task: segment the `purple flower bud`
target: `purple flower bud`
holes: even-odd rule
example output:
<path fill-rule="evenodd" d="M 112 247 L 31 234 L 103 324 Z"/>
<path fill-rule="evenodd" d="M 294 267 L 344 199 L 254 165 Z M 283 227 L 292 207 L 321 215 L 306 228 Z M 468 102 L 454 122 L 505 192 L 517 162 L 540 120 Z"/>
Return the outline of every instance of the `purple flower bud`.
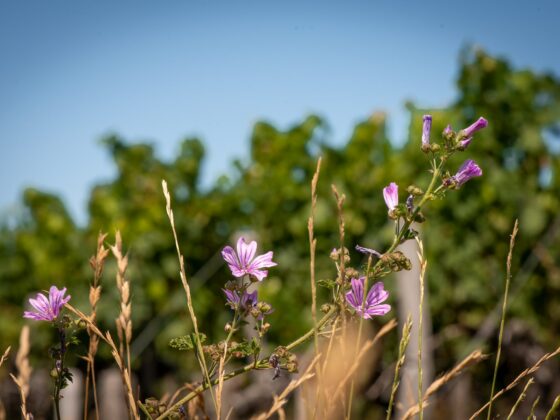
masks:
<path fill-rule="evenodd" d="M 443 133 L 444 136 L 447 136 L 452 133 L 452 129 L 451 125 L 448 124 L 444 130 Z"/>
<path fill-rule="evenodd" d="M 485 118 L 481 117 L 479 119 L 468 127 L 460 131 L 463 138 L 467 138 L 472 137 L 474 133 L 488 126 L 488 122 Z"/>
<path fill-rule="evenodd" d="M 412 212 L 414 208 L 414 197 L 411 193 L 407 198 L 406 203 L 407 210 L 410 212 Z"/>
<path fill-rule="evenodd" d="M 356 245 L 355 248 L 358 252 L 360 252 L 364 254 L 368 254 L 373 255 L 379 258 L 383 257 L 382 256 L 382 254 L 375 250 L 369 248 L 363 247 L 359 245 Z"/>
<path fill-rule="evenodd" d="M 473 177 L 477 177 L 482 175 L 482 171 L 480 167 L 474 161 L 469 159 L 465 161 L 459 169 L 457 173 L 452 178 L 457 187 L 461 186 Z"/>
<path fill-rule="evenodd" d="M 424 115 L 423 117 L 423 121 L 422 142 L 422 148 L 424 149 L 428 149 L 430 144 L 430 135 L 432 120 L 432 116 L 430 115 Z"/>
<path fill-rule="evenodd" d="M 458 149 L 460 150 L 464 150 L 468 147 L 471 142 L 473 138 L 474 137 L 469 137 L 465 139 L 460 141 L 459 142 L 457 146 Z"/>
<path fill-rule="evenodd" d="M 398 185 L 393 182 L 391 182 L 388 186 L 383 189 L 383 194 L 385 202 L 390 212 L 391 211 L 395 209 L 395 208 L 398 204 Z"/>

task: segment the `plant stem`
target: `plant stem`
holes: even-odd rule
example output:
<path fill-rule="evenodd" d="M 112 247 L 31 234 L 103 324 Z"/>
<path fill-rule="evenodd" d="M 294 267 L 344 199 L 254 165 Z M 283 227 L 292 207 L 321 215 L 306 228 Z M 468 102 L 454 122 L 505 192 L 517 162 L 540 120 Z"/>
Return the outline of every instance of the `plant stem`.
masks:
<path fill-rule="evenodd" d="M 509 253 L 508 254 L 506 266 L 506 280 L 502 310 L 498 342 L 498 346 L 494 370 L 489 405 L 488 407 L 487 420 L 490 420 L 491 416 L 492 404 L 494 397 L 495 383 L 496 383 L 498 367 L 501 354 L 501 350 L 507 305 L 507 301 L 511 276 L 511 265 L 513 250 L 518 229 L 518 220 L 516 220 L 514 226 L 511 236 L 510 241 Z"/>
<path fill-rule="evenodd" d="M 55 368 L 57 375 L 55 382 L 55 387 L 53 395 L 56 416 L 57 420 L 61 420 L 59 401 L 60 403 L 60 393 L 63 385 L 64 377 L 64 358 L 66 351 L 66 336 L 64 328 L 62 326 L 58 326 L 57 330 L 59 335 L 60 345 L 60 349 L 59 358 L 55 360 Z"/>

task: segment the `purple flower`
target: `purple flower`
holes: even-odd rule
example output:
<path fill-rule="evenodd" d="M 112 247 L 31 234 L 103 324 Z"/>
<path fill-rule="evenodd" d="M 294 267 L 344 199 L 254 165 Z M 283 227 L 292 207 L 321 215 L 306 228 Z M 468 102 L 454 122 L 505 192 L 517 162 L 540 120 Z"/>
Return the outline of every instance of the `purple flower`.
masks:
<path fill-rule="evenodd" d="M 467 138 L 472 137 L 474 133 L 488 126 L 488 122 L 485 118 L 481 117 L 479 119 L 468 127 L 462 130 L 461 131 L 460 133 L 463 138 Z"/>
<path fill-rule="evenodd" d="M 390 212 L 391 211 L 395 209 L 395 208 L 398 204 L 398 185 L 393 182 L 391 182 L 388 186 L 383 189 L 383 194 L 385 202 Z"/>
<path fill-rule="evenodd" d="M 248 293 L 245 289 L 240 296 L 238 291 L 234 291 L 226 289 L 222 289 L 226 296 L 227 304 L 234 310 L 238 309 L 243 312 L 248 310 L 252 307 L 256 305 L 257 301 L 257 290 L 252 293 Z"/>
<path fill-rule="evenodd" d="M 443 133 L 444 136 L 447 136 L 451 134 L 452 133 L 452 129 L 451 125 L 448 124 L 444 130 Z"/>
<path fill-rule="evenodd" d="M 480 167 L 474 161 L 469 159 L 464 162 L 461 166 L 456 174 L 452 178 L 452 180 L 458 188 L 461 186 L 473 177 L 477 177 L 482 175 L 482 171 Z"/>
<path fill-rule="evenodd" d="M 430 115 L 424 115 L 423 118 L 422 140 L 422 149 L 429 149 L 430 141 L 430 135 L 432 120 L 432 116 Z"/>
<path fill-rule="evenodd" d="M 35 308 L 36 312 L 25 311 L 23 317 L 35 320 L 53 321 L 57 319 L 60 313 L 61 308 L 70 300 L 71 296 L 63 297 L 67 289 L 58 290 L 56 286 L 51 286 L 48 298 L 43 293 L 38 293 L 36 299 L 29 299 L 29 303 Z"/>
<path fill-rule="evenodd" d="M 227 263 L 232 273 L 236 277 L 242 277 L 246 275 L 251 275 L 258 279 L 258 281 L 262 281 L 268 274 L 268 270 L 263 270 L 261 269 L 278 265 L 272 261 L 273 253 L 271 250 L 265 254 L 255 257 L 257 245 L 256 241 L 252 241 L 248 244 L 246 244 L 244 238 L 240 237 L 237 243 L 237 252 L 235 252 L 231 246 L 226 246 L 222 251 L 222 256 Z"/>
<path fill-rule="evenodd" d="M 384 315 L 390 311 L 391 305 L 381 303 L 388 299 L 389 293 L 384 288 L 383 282 L 378 282 L 373 285 L 369 291 L 364 301 L 364 289 L 365 277 L 360 277 L 359 279 L 351 278 L 351 290 L 346 293 L 346 300 L 349 305 L 353 307 L 359 316 L 365 319 L 370 319 L 374 316 L 380 316 Z"/>
<path fill-rule="evenodd" d="M 383 257 L 382 256 L 382 254 L 375 250 L 369 248 L 363 247 L 359 245 L 356 245 L 355 248 L 360 253 L 373 255 L 379 258 Z"/>

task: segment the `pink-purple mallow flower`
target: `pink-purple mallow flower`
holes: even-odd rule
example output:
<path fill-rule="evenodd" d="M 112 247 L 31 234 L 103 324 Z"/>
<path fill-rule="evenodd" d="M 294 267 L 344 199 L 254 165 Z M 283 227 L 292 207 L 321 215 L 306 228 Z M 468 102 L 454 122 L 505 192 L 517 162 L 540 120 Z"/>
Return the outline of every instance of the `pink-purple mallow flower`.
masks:
<path fill-rule="evenodd" d="M 346 301 L 356 312 L 361 317 L 365 319 L 370 319 L 374 316 L 383 316 L 391 310 L 391 305 L 381 303 L 387 300 L 389 293 L 384 288 L 383 282 L 378 282 L 373 285 L 369 291 L 364 301 L 364 289 L 365 277 L 360 277 L 359 279 L 351 278 L 351 290 L 346 293 Z"/>
<path fill-rule="evenodd" d="M 227 263 L 234 277 L 241 277 L 248 275 L 255 277 L 258 281 L 262 281 L 268 274 L 268 271 L 262 269 L 269 267 L 275 266 L 278 264 L 272 261 L 273 255 L 272 250 L 266 253 L 255 257 L 257 245 L 256 241 L 251 241 L 249 244 L 245 243 L 244 237 L 240 237 L 237 243 L 237 252 L 230 246 L 226 246 L 222 251 L 222 256 Z"/>
<path fill-rule="evenodd" d="M 384 199 L 389 211 L 390 212 L 394 210 L 398 204 L 398 185 L 393 182 L 391 182 L 388 186 L 383 189 L 383 195 Z"/>
<path fill-rule="evenodd" d="M 63 306 L 70 300 L 71 296 L 69 295 L 64 297 L 67 289 L 65 288 L 59 290 L 55 285 L 50 287 L 48 299 L 43 293 L 38 293 L 36 299 L 29 299 L 29 303 L 35 308 L 35 311 L 25 311 L 23 317 L 39 321 L 41 320 L 46 321 L 53 321 L 57 319 Z"/>
<path fill-rule="evenodd" d="M 447 183 L 449 184 L 453 184 L 457 187 L 461 186 L 472 178 L 474 177 L 478 177 L 482 175 L 482 171 L 480 167 L 473 160 L 469 159 L 464 162 L 461 166 L 457 172 Z"/>
<path fill-rule="evenodd" d="M 430 146 L 430 135 L 432 120 L 432 116 L 430 115 L 424 115 L 423 118 L 422 140 L 422 142 L 421 146 L 423 151 L 429 150 Z"/>

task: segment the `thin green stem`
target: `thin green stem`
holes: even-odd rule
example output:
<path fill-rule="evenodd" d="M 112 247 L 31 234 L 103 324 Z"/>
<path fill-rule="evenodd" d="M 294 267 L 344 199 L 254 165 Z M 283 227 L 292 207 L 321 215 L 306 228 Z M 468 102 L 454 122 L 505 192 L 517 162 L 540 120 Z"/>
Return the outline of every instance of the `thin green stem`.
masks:
<path fill-rule="evenodd" d="M 420 297 L 419 310 L 418 333 L 418 391 L 419 419 L 423 420 L 423 382 L 422 359 L 423 333 L 423 314 L 424 292 L 424 278 L 426 266 L 426 262 L 423 255 L 422 243 L 418 239 L 418 243 L 420 250 L 420 258 L 421 270 L 419 282 L 420 282 Z"/>
<path fill-rule="evenodd" d="M 487 420 L 490 420 L 493 401 L 498 368 L 501 354 L 501 350 L 507 305 L 507 301 L 511 277 L 511 262 L 515 240 L 518 230 L 518 221 L 516 219 L 510 240 L 510 244 L 506 267 L 506 280 L 500 325 L 498 341 L 498 346 L 492 382 L 490 399 L 488 409 Z"/>
<path fill-rule="evenodd" d="M 411 329 L 412 325 L 411 315 L 409 314 L 405 323 L 403 327 L 401 341 L 400 339 L 398 357 L 395 368 L 395 372 L 391 389 L 391 393 L 390 397 L 387 411 L 386 420 L 390 420 L 395 396 L 399 385 L 399 373 L 404 363 L 406 350 L 409 342 Z"/>

